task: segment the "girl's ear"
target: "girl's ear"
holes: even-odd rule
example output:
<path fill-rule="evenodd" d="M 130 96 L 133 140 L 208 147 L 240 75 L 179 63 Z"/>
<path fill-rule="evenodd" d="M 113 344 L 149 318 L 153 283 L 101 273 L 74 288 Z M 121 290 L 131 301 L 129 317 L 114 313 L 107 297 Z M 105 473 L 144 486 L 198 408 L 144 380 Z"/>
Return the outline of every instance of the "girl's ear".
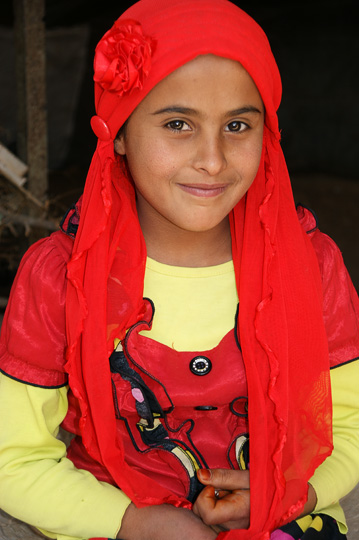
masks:
<path fill-rule="evenodd" d="M 126 155 L 125 140 L 124 134 L 121 134 L 115 139 L 114 144 L 114 149 L 117 154 L 122 155 Z"/>

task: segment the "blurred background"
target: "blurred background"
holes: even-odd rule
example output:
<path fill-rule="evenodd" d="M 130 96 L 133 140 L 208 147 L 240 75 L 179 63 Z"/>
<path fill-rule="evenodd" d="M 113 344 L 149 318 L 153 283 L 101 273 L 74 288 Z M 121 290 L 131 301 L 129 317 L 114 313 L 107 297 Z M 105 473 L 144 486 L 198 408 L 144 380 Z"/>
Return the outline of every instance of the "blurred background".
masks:
<path fill-rule="evenodd" d="M 267 2 L 263 0 L 236 2 L 260 24 L 267 34 L 282 75 L 283 97 L 279 113 L 283 147 L 292 180 L 296 200 L 314 209 L 318 217 L 320 228 L 334 238 L 339 245 L 355 285 L 359 288 L 359 264 L 357 207 L 359 194 L 358 147 L 359 106 L 358 94 L 359 72 L 359 32 L 354 0 L 328 0 Z M 49 232 L 69 206 L 81 193 L 89 163 L 96 143 L 89 121 L 94 112 L 93 103 L 92 64 L 95 46 L 99 39 L 121 12 L 134 2 L 107 0 L 99 2 L 79 0 L 6 0 L 1 2 L 0 23 L 0 143 L 27 162 L 19 140 L 19 112 L 22 100 L 18 91 L 19 65 L 19 46 L 15 47 L 14 12 L 23 4 L 43 4 L 44 18 L 39 10 L 37 17 L 45 22 L 44 50 L 46 75 L 44 109 L 46 107 L 47 189 L 38 196 L 45 204 L 41 211 L 29 208 L 35 205 L 5 178 L 0 178 L 0 260 L 1 296 L 5 298 L 21 255 L 29 243 Z M 16 222 L 16 213 L 27 216 L 34 214 L 49 228 L 35 227 L 31 221 Z"/>

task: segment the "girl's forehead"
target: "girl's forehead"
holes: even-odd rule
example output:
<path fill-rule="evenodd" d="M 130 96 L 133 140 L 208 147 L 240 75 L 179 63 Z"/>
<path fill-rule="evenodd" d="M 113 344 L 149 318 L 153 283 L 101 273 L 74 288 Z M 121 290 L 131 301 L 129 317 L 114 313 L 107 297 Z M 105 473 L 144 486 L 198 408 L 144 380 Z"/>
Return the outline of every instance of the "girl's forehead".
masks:
<path fill-rule="evenodd" d="M 205 104 L 207 98 L 225 107 L 226 100 L 231 99 L 238 100 L 238 104 L 242 101 L 261 103 L 261 97 L 251 77 L 239 62 L 211 54 L 198 56 L 175 70 L 156 85 L 137 107 L 145 107 L 158 103 L 167 104 L 177 102 L 184 105 L 188 102 L 196 103 L 200 106 Z"/>
<path fill-rule="evenodd" d="M 234 72 L 247 72 L 238 61 L 210 53 L 208 54 L 201 54 L 185 63 L 176 69 L 166 77 L 163 79 L 165 80 L 172 77 L 179 77 L 195 79 L 199 74 L 207 73 L 212 76 L 218 74 L 218 69 L 222 73 L 220 74 Z"/>

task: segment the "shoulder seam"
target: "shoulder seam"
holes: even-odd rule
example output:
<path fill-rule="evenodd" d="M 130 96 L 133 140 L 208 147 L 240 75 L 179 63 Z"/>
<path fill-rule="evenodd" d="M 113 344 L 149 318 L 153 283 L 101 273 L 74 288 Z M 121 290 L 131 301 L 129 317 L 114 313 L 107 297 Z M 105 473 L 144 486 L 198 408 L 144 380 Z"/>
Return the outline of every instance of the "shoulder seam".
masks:
<path fill-rule="evenodd" d="M 359 360 L 359 357 L 357 357 L 352 359 L 330 367 L 330 370 L 333 370 L 344 365 L 350 364 L 351 363 L 357 360 Z"/>
<path fill-rule="evenodd" d="M 50 389 L 56 389 L 64 387 L 68 385 L 68 380 L 64 383 L 57 385 L 53 385 L 49 386 L 32 383 L 15 377 L 7 373 L 7 372 L 0 368 L 0 372 L 7 377 L 11 379 L 26 385 L 39 388 Z"/>

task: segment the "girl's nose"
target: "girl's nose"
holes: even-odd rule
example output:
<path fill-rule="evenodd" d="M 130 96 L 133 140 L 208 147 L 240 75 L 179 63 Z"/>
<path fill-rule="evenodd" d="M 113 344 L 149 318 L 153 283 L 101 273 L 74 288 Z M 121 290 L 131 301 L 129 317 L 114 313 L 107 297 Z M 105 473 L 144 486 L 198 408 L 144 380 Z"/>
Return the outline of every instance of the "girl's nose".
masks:
<path fill-rule="evenodd" d="M 196 170 L 204 172 L 211 176 L 217 175 L 225 169 L 227 165 L 224 148 L 224 142 L 218 134 L 214 135 L 206 135 L 208 136 L 203 135 L 199 136 L 197 141 L 194 143 L 195 147 L 195 155 L 193 165 Z"/>

